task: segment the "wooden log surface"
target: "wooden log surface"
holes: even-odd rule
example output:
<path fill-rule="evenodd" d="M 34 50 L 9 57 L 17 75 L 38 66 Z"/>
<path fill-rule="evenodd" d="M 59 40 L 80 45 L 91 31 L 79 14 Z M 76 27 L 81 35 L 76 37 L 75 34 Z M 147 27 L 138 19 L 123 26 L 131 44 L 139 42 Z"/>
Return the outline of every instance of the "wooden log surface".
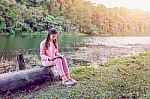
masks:
<path fill-rule="evenodd" d="M 56 72 L 54 67 L 56 66 L 50 67 L 46 67 L 40 66 L 42 67 L 37 67 L 30 69 L 25 70 L 21 70 L 13 72 L 8 73 L 0 74 L 0 93 L 5 92 L 9 90 L 12 91 L 10 90 L 15 90 L 17 89 L 26 87 L 30 85 L 34 85 L 32 84 L 43 82 L 47 80 L 54 80 L 58 79 L 56 80 L 60 79 L 59 74 Z"/>
<path fill-rule="evenodd" d="M 19 70 L 24 70 L 25 68 L 25 66 L 24 57 L 22 53 L 17 53 L 17 63 L 18 61 Z"/>

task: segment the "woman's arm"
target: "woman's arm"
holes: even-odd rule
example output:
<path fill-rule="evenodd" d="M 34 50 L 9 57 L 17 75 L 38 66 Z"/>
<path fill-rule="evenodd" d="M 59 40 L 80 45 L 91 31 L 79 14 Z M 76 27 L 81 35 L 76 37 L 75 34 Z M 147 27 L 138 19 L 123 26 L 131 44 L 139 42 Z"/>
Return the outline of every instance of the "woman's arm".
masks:
<path fill-rule="evenodd" d="M 46 54 L 46 50 L 44 42 L 41 42 L 40 47 L 40 54 L 41 60 L 46 61 L 50 60 L 49 59 L 49 58 Z"/>

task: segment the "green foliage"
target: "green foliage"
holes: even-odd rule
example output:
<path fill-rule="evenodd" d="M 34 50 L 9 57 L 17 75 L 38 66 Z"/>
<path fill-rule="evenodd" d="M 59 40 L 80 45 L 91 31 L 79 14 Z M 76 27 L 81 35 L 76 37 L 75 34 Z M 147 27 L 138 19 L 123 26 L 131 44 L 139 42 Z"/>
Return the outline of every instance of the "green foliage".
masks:
<path fill-rule="evenodd" d="M 1 0 L 0 3 L 5 6 L 8 6 L 8 0 Z"/>
<path fill-rule="evenodd" d="M 15 32 L 14 27 L 9 27 L 9 33 L 13 35 L 15 34 Z"/>
<path fill-rule="evenodd" d="M 2 23 L 1 21 L 0 26 L 1 31 L 2 29 L 6 29 L 6 25 L 3 21 Z"/>
<path fill-rule="evenodd" d="M 8 32 L 10 34 L 22 34 L 26 32 L 30 33 L 33 32 L 37 32 L 46 31 L 50 28 L 53 27 L 57 28 L 60 32 L 71 32 L 76 31 L 75 27 L 76 26 L 72 25 L 71 21 L 70 21 L 59 16 L 55 17 L 52 15 L 46 15 L 46 12 L 43 12 L 43 10 L 39 12 L 38 9 L 37 9 L 33 7 L 30 9 L 29 9 L 23 5 L 25 5 L 25 3 L 29 3 L 31 1 L 21 1 L 21 0 L 16 2 L 21 3 L 21 5 L 19 4 L 13 4 L 16 6 L 9 6 L 12 7 L 8 9 L 6 6 L 2 6 L 0 20 L 0 30 L 4 32 Z M 22 10 L 18 10 L 18 6 L 20 9 Z M 39 2 L 43 2 L 39 0 L 40 1 L 36 0 Z M 5 3 L 8 5 L 8 2 Z M 6 9 L 8 10 L 5 10 Z M 3 14 L 4 13 L 6 14 Z M 42 14 L 43 13 L 45 14 Z M 45 15 L 47 16 L 44 16 Z"/>
<path fill-rule="evenodd" d="M 100 34 L 98 26 L 91 24 L 89 26 L 89 33 L 94 34 Z"/>
<path fill-rule="evenodd" d="M 10 34 L 22 34 L 26 32 L 30 33 L 33 32 L 37 32 L 46 31 L 50 28 L 53 27 L 57 28 L 60 32 L 72 32 L 77 30 L 75 25 L 72 25 L 71 21 L 67 20 L 60 16 L 56 16 L 56 14 L 52 13 L 48 15 L 48 12 L 46 11 L 45 4 L 55 4 L 53 3 L 56 1 L 52 0 L 46 0 L 48 1 L 42 0 L 16 0 L 17 3 L 15 3 L 12 5 L 8 4 L 10 3 L 6 1 L 8 0 L 2 0 L 0 3 L 0 24 L 0 31 L 7 32 Z M 43 7 L 44 9 L 40 8 Z M 51 6 L 50 5 L 46 5 L 49 6 Z M 52 9 L 54 10 L 56 9 Z M 56 11 L 52 11 L 54 12 Z M 51 5 L 52 6 L 54 5 Z M 18 10 L 19 9 L 21 10 Z"/>

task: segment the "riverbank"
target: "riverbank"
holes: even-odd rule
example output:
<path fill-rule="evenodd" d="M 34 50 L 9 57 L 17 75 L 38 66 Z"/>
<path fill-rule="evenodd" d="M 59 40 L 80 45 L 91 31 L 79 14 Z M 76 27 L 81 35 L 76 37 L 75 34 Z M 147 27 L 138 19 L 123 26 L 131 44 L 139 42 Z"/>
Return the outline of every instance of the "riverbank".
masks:
<path fill-rule="evenodd" d="M 107 62 L 107 61 L 111 59 L 115 59 L 124 56 L 131 56 L 139 53 L 148 52 L 150 51 L 150 46 L 149 37 L 115 37 L 117 36 L 111 37 L 101 37 L 91 36 L 89 37 L 85 37 L 83 38 L 83 42 L 84 46 L 78 48 L 78 50 L 72 51 L 74 52 L 69 55 L 68 54 L 70 53 L 66 53 L 66 56 L 68 56 L 68 59 L 73 60 L 74 60 L 74 62 L 73 64 L 83 65 L 87 65 L 92 64 L 102 65 Z"/>
<path fill-rule="evenodd" d="M 8 98 L 19 98 L 23 99 L 30 98 L 77 98 L 120 98 L 118 99 L 127 98 L 137 99 L 139 98 L 146 99 L 150 98 L 150 64 L 150 53 L 142 53 L 144 54 L 134 55 L 136 56 L 123 57 L 119 59 L 109 61 L 102 66 L 95 68 L 93 66 L 75 67 L 71 67 L 70 69 L 72 74 L 71 76 L 76 79 L 78 80 L 78 84 L 72 87 L 67 88 L 60 85 L 60 82 L 55 82 L 51 84 L 47 83 L 41 86 L 38 86 L 32 89 L 24 91 L 19 91 L 13 94 L 8 92 L 7 94 L 3 95 L 4 96 Z"/>

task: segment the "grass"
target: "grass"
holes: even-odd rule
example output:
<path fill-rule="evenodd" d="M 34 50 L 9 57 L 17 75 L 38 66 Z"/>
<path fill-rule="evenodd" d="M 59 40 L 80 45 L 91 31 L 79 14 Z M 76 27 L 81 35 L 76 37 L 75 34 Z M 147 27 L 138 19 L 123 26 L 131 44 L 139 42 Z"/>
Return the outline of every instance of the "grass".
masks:
<path fill-rule="evenodd" d="M 41 87 L 36 89 L 37 90 L 25 91 L 19 91 L 11 95 L 10 97 L 12 97 L 15 99 L 56 99 L 73 98 L 77 99 L 84 98 L 91 99 L 89 98 L 103 99 L 107 98 L 118 99 L 149 99 L 150 97 L 150 53 L 143 53 L 145 54 L 140 54 L 135 56 L 123 57 L 115 60 L 111 60 L 102 66 L 98 67 L 99 68 L 94 68 L 91 66 L 86 66 L 74 67 L 70 68 L 72 75 L 72 77 L 78 80 L 78 84 L 72 87 L 65 87 L 61 86 L 61 82 L 54 82 L 53 84 L 47 83 Z"/>

